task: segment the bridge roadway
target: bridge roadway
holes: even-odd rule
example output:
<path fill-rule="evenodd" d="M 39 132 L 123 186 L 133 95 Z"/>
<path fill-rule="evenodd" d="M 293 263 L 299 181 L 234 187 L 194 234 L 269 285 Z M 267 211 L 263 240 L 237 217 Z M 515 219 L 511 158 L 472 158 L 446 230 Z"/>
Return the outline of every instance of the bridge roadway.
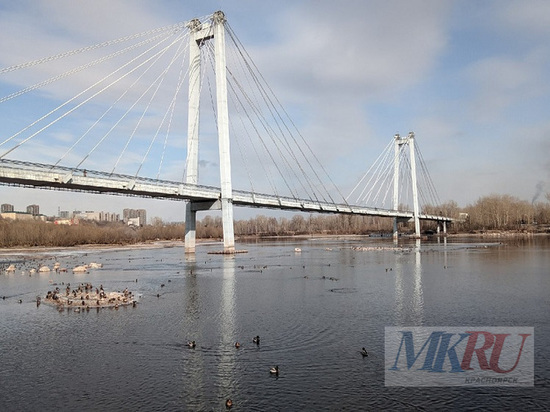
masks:
<path fill-rule="evenodd" d="M 176 200 L 190 200 L 194 202 L 212 203 L 220 199 L 221 193 L 220 188 L 209 186 L 197 185 L 139 177 L 64 167 L 44 164 L 1 159 L 0 164 L 0 184 L 27 187 L 121 195 Z M 399 211 L 310 200 L 255 193 L 246 191 L 233 190 L 233 205 L 242 206 L 323 213 L 331 213 L 387 217 L 396 217 L 403 220 L 413 219 L 413 212 L 407 211 Z M 419 219 L 443 222 L 452 222 L 452 218 L 434 215 L 419 214 Z"/>

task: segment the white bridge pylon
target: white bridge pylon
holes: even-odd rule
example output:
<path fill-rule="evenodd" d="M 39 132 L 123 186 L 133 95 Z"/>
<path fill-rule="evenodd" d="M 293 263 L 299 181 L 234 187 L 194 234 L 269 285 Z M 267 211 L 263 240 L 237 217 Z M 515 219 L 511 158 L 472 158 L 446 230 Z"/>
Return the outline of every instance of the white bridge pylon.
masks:
<path fill-rule="evenodd" d="M 409 152 L 411 168 L 411 176 L 412 188 L 415 235 L 418 239 L 420 235 L 419 204 L 418 199 L 418 191 L 416 171 L 416 163 L 414 141 L 414 133 L 410 132 L 407 137 L 402 137 L 398 134 L 394 135 L 394 166 L 393 199 L 393 210 L 397 211 L 399 207 L 399 178 L 400 152 L 406 144 L 409 146 Z M 398 232 L 398 224 L 399 218 L 395 217 L 393 224 L 393 238 L 397 239 L 399 235 Z"/>
<path fill-rule="evenodd" d="M 346 198 L 352 204 L 362 204 L 393 211 L 393 236 L 395 240 L 399 237 L 398 224 L 402 222 L 414 222 L 414 236 L 419 239 L 421 235 L 420 220 L 425 220 L 426 213 L 421 210 L 422 208 L 431 209 L 441 203 L 425 162 L 417 144 L 414 133 L 410 131 L 406 137 L 396 134 L 375 162 L 364 175 Z M 441 227 L 446 234 L 446 223 L 453 220 L 440 215 L 439 217 L 431 215 L 430 220 L 436 221 L 438 233 Z M 399 215 L 403 211 L 410 211 L 408 216 Z"/>
<path fill-rule="evenodd" d="M 224 253 L 234 253 L 235 249 L 233 214 L 233 202 L 231 176 L 228 107 L 226 69 L 225 44 L 225 16 L 222 11 L 218 11 L 213 14 L 211 22 L 201 23 L 198 19 L 194 19 L 189 23 L 190 39 L 188 133 L 186 171 L 186 183 L 198 185 L 198 174 L 199 160 L 198 156 L 199 138 L 201 55 L 201 46 L 207 41 L 213 39 L 214 45 L 217 111 L 217 122 L 220 168 L 220 181 L 221 197 L 219 201 L 198 202 L 190 200 L 186 203 L 185 236 L 185 253 L 195 253 L 196 241 L 196 212 L 202 210 L 222 210 Z"/>

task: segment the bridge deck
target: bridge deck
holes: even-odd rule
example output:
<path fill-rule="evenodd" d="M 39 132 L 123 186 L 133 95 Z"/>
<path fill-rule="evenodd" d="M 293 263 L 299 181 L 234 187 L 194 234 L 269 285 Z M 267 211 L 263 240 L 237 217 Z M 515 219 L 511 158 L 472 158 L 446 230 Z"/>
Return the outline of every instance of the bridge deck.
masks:
<path fill-rule="evenodd" d="M 0 160 L 0 184 L 13 185 L 27 187 L 42 187 L 51 189 L 155 198 L 175 200 L 214 201 L 219 199 L 221 195 L 220 188 L 209 186 L 196 185 L 124 175 L 68 168 L 57 166 L 35 163 L 7 160 Z M 395 217 L 407 220 L 413 218 L 413 212 L 407 211 L 399 211 L 344 204 L 340 204 L 255 193 L 246 191 L 233 190 L 233 205 L 310 212 L 348 214 L 387 217 Z M 423 220 L 427 220 L 451 222 L 452 218 L 441 216 L 421 214 L 419 218 Z"/>

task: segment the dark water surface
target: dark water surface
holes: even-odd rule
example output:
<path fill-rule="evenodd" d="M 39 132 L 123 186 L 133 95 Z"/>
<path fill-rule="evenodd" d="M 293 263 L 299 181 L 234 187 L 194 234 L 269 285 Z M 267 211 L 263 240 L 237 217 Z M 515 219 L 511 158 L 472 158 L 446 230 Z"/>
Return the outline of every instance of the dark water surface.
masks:
<path fill-rule="evenodd" d="M 0 328 L 0 411 L 100 410 L 183 411 L 225 410 L 225 399 L 232 398 L 235 411 L 472 410 L 546 410 L 550 409 L 550 243 L 547 237 L 524 240 L 486 241 L 462 240 L 423 242 L 418 250 L 414 241 L 394 250 L 390 239 L 325 240 L 317 239 L 239 244 L 249 252 L 231 257 L 206 254 L 220 245 L 199 245 L 195 261 L 185 260 L 183 247 L 1 254 L 0 265 L 17 264 L 16 273 L 0 273 Z M 388 326 L 533 326 L 535 330 L 535 386 L 527 388 L 396 388 L 384 386 L 384 328 Z M 115 291 L 127 288 L 140 296 L 139 306 L 77 313 L 66 311 L 60 312 L 45 303 L 37 307 L 35 298 L 56 287 L 75 286 L 83 281 Z M 68 268 L 93 261 L 103 263 L 104 267 L 85 274 L 28 274 L 28 269 L 57 261 Z M 384 247 L 380 250 L 353 250 L 351 246 Z M 271 376 L 268 369 L 277 364 L 280 369 L 279 377 Z M 363 359 L 358 350 L 367 346 L 371 355 Z M 194 350 L 186 346 L 189 339 L 198 342 Z M 256 334 L 262 338 L 259 346 L 251 341 Z"/>

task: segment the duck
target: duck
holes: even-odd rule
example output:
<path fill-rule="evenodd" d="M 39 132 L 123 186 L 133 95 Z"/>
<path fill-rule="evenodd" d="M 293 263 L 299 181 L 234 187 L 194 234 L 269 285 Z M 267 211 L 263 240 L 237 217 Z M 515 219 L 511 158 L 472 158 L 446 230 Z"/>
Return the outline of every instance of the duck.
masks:
<path fill-rule="evenodd" d="M 260 343 L 260 338 L 261 337 L 257 336 L 253 338 L 253 343 L 256 343 L 258 346 Z"/>
<path fill-rule="evenodd" d="M 364 357 L 368 356 L 368 354 L 367 350 L 363 347 L 361 351 L 362 356 Z"/>
<path fill-rule="evenodd" d="M 279 373 L 279 367 L 277 366 L 273 367 L 271 367 L 270 370 L 270 374 L 273 374 L 278 375 Z"/>
<path fill-rule="evenodd" d="M 188 346 L 191 348 L 195 348 L 196 346 L 196 345 L 195 341 L 190 341 L 189 343 L 188 341 Z"/>
<path fill-rule="evenodd" d="M 237 349 L 241 347 L 239 346 L 241 346 L 239 342 L 236 342 L 235 344 L 235 348 L 237 348 Z"/>
<path fill-rule="evenodd" d="M 225 403 L 226 408 L 228 408 L 228 409 L 232 408 L 233 404 L 233 401 L 231 399 L 227 399 Z"/>

